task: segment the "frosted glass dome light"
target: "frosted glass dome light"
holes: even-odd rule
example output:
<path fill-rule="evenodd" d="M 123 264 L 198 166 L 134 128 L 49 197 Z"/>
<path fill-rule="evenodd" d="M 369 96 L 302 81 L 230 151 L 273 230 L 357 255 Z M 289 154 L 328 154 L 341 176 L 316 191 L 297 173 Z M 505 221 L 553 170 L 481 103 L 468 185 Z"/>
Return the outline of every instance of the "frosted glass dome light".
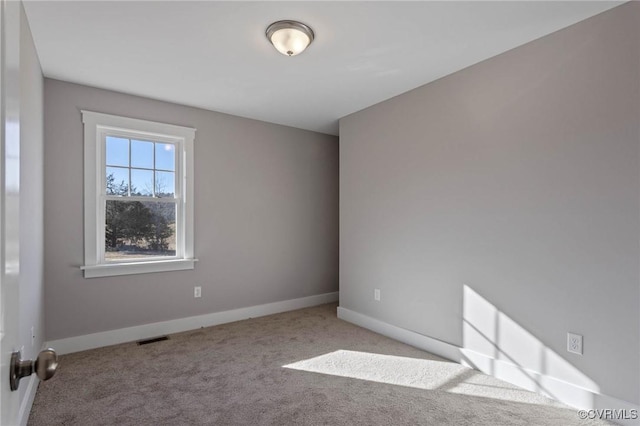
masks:
<path fill-rule="evenodd" d="M 288 20 L 273 22 L 266 30 L 266 36 L 277 50 L 281 53 L 288 56 L 295 56 L 303 52 L 314 39 L 314 33 L 310 27 L 300 22 Z"/>

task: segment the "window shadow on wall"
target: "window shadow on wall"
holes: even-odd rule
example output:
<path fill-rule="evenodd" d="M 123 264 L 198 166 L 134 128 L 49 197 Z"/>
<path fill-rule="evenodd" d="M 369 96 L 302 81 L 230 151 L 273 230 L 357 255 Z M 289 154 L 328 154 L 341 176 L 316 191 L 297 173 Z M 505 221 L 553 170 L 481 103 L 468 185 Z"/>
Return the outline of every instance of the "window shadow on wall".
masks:
<path fill-rule="evenodd" d="M 463 363 L 492 376 L 502 379 L 526 389 L 564 401 L 578 407 L 593 407 L 593 393 L 599 393 L 599 386 L 590 378 L 548 347 L 536 337 L 469 286 L 465 285 L 463 289 L 463 345 L 461 353 Z"/>

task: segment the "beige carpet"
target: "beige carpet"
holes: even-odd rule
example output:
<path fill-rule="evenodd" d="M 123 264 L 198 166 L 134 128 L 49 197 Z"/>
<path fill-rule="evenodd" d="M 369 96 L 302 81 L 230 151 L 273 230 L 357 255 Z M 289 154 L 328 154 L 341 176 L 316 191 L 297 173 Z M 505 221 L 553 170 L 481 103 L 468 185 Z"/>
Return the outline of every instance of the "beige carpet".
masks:
<path fill-rule="evenodd" d="M 608 423 L 579 420 L 575 410 L 538 395 L 339 320 L 336 316 L 336 305 L 332 304 L 171 335 L 170 340 L 142 346 L 131 343 L 62 356 L 58 372 L 52 380 L 40 384 L 29 420 L 29 425 L 371 425 L 595 425 Z"/>

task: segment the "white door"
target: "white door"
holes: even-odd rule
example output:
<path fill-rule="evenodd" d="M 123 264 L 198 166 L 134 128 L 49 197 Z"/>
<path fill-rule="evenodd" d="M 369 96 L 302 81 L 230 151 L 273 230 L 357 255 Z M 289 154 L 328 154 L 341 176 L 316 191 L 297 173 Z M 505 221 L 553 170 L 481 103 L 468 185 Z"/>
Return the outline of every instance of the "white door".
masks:
<path fill-rule="evenodd" d="M 19 301 L 19 214 L 20 110 L 19 100 L 20 96 L 19 57 L 20 35 L 20 2 L 12 0 L 0 0 L 0 82 L 0 256 L 0 425 L 14 425 L 17 420 L 19 408 L 19 391 L 10 392 L 9 381 L 9 363 L 12 352 L 19 349 L 18 335 Z"/>

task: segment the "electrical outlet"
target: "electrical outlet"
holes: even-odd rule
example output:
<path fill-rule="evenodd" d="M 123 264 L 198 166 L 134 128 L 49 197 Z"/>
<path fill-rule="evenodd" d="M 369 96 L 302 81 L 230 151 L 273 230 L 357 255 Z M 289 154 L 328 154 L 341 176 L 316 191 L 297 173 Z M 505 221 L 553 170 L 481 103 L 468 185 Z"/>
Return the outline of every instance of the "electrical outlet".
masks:
<path fill-rule="evenodd" d="M 195 286 L 194 289 L 194 298 L 200 298 L 201 296 L 201 286 Z"/>
<path fill-rule="evenodd" d="M 374 300 L 376 301 L 380 301 L 381 299 L 381 293 L 380 289 L 374 289 Z"/>
<path fill-rule="evenodd" d="M 583 354 L 583 337 L 584 336 L 572 333 L 567 333 L 567 351 L 573 353 L 581 355 Z"/>

